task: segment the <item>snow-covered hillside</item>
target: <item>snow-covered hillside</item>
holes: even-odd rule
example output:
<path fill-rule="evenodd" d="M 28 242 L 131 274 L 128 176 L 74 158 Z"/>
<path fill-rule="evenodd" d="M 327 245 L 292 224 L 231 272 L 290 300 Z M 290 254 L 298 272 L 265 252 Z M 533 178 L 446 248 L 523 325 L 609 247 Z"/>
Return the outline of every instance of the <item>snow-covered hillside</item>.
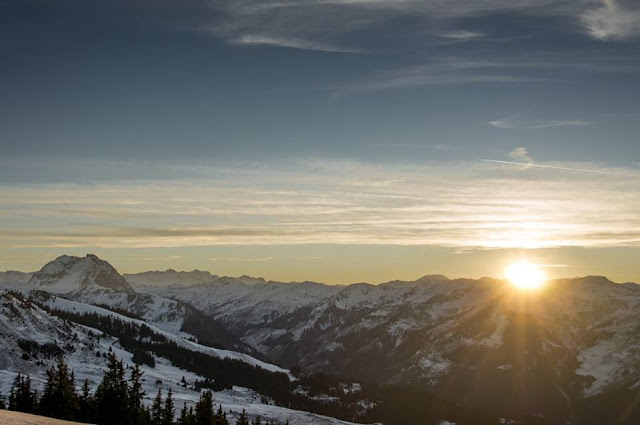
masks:
<path fill-rule="evenodd" d="M 190 350 L 199 351 L 218 358 L 225 358 L 237 360 L 274 372 L 286 373 L 292 381 L 294 378 L 289 371 L 272 364 L 264 362 L 242 353 L 209 347 L 181 337 L 173 333 L 162 330 L 162 329 L 142 320 L 136 319 L 96 306 L 77 302 L 63 298 L 54 296 L 46 296 L 39 301 L 50 309 L 70 312 L 78 314 L 93 313 L 103 316 L 108 316 L 116 318 L 121 321 L 133 324 L 140 326 L 145 325 L 155 333 L 161 335 L 180 346 Z"/>
<path fill-rule="evenodd" d="M 63 355 L 66 361 L 74 372 L 79 387 L 86 378 L 95 390 L 107 362 L 106 353 L 113 352 L 129 367 L 133 366 L 133 354 L 122 347 L 118 340 L 96 329 L 60 319 L 32 303 L 5 292 L 0 294 L 0 338 L 3 348 L 0 352 L 0 394 L 7 395 L 16 373 L 31 375 L 35 388 L 41 391 L 44 383 L 46 369 L 55 365 L 59 355 Z M 292 424 L 347 424 L 336 419 L 266 404 L 262 396 L 247 388 L 235 387 L 231 389 L 213 393 L 216 403 L 222 404 L 225 411 L 231 410 L 229 416 L 234 419 L 244 408 L 251 417 L 257 415 L 283 423 L 288 420 Z M 204 378 L 187 370 L 175 367 L 169 360 L 156 356 L 156 367 L 143 366 L 146 402 L 150 403 L 159 386 L 165 391 L 171 388 L 178 407 L 184 402 L 191 404 L 196 401 L 199 393 L 191 388 L 191 384 Z M 152 330 L 188 349 L 202 352 L 215 357 L 234 358 L 273 371 L 289 373 L 282 369 L 238 353 L 215 349 L 197 344 L 151 326 Z M 95 313 L 116 318 L 138 326 L 145 323 L 101 308 L 55 297 L 43 297 L 42 301 L 49 308 L 79 313 Z M 183 376 L 187 383 L 186 387 L 181 384 Z"/>

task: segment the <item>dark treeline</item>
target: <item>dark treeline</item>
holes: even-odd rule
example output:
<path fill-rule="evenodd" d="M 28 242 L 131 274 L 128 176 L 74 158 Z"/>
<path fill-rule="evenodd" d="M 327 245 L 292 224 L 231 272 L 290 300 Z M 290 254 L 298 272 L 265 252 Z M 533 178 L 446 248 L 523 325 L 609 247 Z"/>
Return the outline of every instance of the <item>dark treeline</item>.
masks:
<path fill-rule="evenodd" d="M 292 407 L 355 422 L 371 424 L 380 423 L 387 425 L 439 425 L 445 420 L 461 425 L 494 425 L 500 423 L 505 416 L 493 410 L 462 405 L 442 398 L 427 389 L 417 386 L 403 385 L 380 385 L 362 382 L 358 391 L 345 391 L 344 380 L 338 377 L 321 373 L 307 375 L 300 375 L 299 385 L 306 390 L 307 396 L 295 395 Z M 512 419 L 512 423 L 520 425 L 559 425 L 543 418 L 523 415 Z M 330 402 L 314 399 L 315 395 L 327 395 L 335 400 Z M 366 409 L 362 407 L 362 402 L 371 404 Z"/>
<path fill-rule="evenodd" d="M 205 353 L 188 349 L 167 338 L 163 335 L 155 332 L 148 325 L 131 323 L 117 318 L 91 313 L 80 314 L 57 310 L 48 310 L 48 312 L 63 319 L 94 328 L 119 339 L 120 345 L 128 351 L 134 354 L 134 361 L 139 364 L 155 365 L 155 360 L 150 353 L 168 359 L 174 366 L 185 369 L 212 380 L 216 384 L 210 389 L 217 391 L 231 387 L 235 385 L 249 388 L 270 397 L 280 405 L 287 405 L 290 401 L 291 393 L 290 382 L 287 374 L 276 372 L 271 372 L 259 367 L 238 360 L 225 358 L 218 358 Z"/>
<path fill-rule="evenodd" d="M 212 391 L 201 392 L 199 401 L 193 406 L 187 407 L 186 402 L 177 414 L 170 388 L 164 398 L 160 387 L 150 408 L 142 403 L 146 392 L 142 388 L 142 372 L 137 365 L 131 369 L 128 380 L 125 375 L 125 366 L 114 355 L 110 354 L 107 367 L 100 383 L 94 393 L 90 392 L 88 381 L 85 380 L 81 390 L 77 392 L 74 374 L 61 357 L 56 368 L 52 368 L 47 371 L 47 379 L 41 396 L 32 388 L 30 376 L 17 375 L 13 383 L 8 399 L 9 410 L 42 415 L 59 419 L 107 425 L 231 425 L 221 405 L 215 412 Z M 235 425 L 263 425 L 259 416 L 250 421 L 243 410 Z M 267 422 L 264 425 L 276 425 L 272 422 Z M 4 403 L 0 403 L 0 407 L 4 408 Z"/>

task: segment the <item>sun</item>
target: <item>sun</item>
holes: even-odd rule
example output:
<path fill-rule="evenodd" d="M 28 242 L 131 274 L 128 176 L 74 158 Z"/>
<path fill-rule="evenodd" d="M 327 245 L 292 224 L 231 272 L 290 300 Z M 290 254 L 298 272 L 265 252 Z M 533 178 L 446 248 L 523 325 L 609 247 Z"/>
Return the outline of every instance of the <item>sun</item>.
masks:
<path fill-rule="evenodd" d="M 547 278 L 544 272 L 539 266 L 526 261 L 520 261 L 510 264 L 505 271 L 505 277 L 516 287 L 520 289 L 533 290 L 541 288 Z"/>

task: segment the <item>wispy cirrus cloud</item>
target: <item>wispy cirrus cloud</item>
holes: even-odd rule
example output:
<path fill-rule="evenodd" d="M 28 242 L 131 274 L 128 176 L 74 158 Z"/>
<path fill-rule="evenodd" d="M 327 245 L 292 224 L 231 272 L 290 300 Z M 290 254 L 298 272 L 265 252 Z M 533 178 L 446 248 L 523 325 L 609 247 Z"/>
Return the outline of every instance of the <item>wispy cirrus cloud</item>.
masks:
<path fill-rule="evenodd" d="M 507 155 L 512 159 L 518 161 L 532 162 L 533 160 L 529 155 L 527 148 L 523 147 L 517 147 Z"/>
<path fill-rule="evenodd" d="M 537 83 L 550 81 L 547 77 L 536 76 L 522 72 L 523 63 L 513 63 L 501 60 L 482 59 L 484 60 L 451 57 L 438 60 L 425 64 L 387 70 L 375 72 L 350 86 L 339 88 L 336 92 L 340 94 L 367 91 L 426 86 L 435 86 L 492 83 Z"/>
<path fill-rule="evenodd" d="M 244 257 L 213 257 L 208 260 L 214 262 L 265 262 L 272 261 L 273 257 L 248 258 Z"/>
<path fill-rule="evenodd" d="M 445 144 L 429 144 L 397 142 L 397 143 L 388 142 L 386 143 L 378 143 L 375 145 L 382 147 L 389 148 L 417 150 L 430 150 L 442 152 L 455 152 L 460 151 L 462 147 L 453 145 Z"/>
<path fill-rule="evenodd" d="M 359 92 L 428 86 L 464 85 L 475 84 L 499 84 L 548 83 L 561 82 L 562 78 L 558 77 L 558 71 L 576 73 L 595 74 L 604 73 L 622 74 L 636 72 L 638 68 L 625 62 L 619 58 L 597 58 L 588 60 L 540 54 L 527 57 L 489 57 L 455 56 L 436 58 L 426 63 L 375 71 L 348 85 L 335 88 L 335 94 L 340 95 Z M 573 120 L 516 120 L 509 117 L 489 122 L 492 126 L 502 128 L 543 128 L 588 125 L 587 121 Z"/>
<path fill-rule="evenodd" d="M 6 184 L 1 187 L 0 245 L 6 248 L 56 247 L 61 248 L 158 248 L 207 246 L 328 244 L 351 245 L 425 245 L 460 249 L 625 246 L 640 246 L 640 217 L 640 171 L 628 169 L 597 167 L 592 164 L 529 162 L 530 154 L 523 148 L 512 154 L 511 161 L 490 160 L 486 162 L 432 162 L 424 164 L 377 164 L 335 160 L 293 161 L 256 166 L 200 164 L 218 178 L 179 178 L 181 168 L 177 168 L 173 180 L 112 181 L 88 184 Z M 221 262 L 246 257 L 216 257 Z M 75 212 L 71 221 L 67 212 L 71 207 Z M 91 211 L 102 211 L 99 220 Z M 264 255 L 251 260 L 268 261 Z M 184 169 L 189 171 L 194 165 L 185 163 Z"/>
<path fill-rule="evenodd" d="M 588 173 L 599 174 L 623 177 L 627 177 L 640 178 L 640 172 L 618 170 L 620 171 L 595 168 L 576 168 L 579 166 L 568 166 L 548 164 L 539 164 L 533 163 L 533 160 L 529 157 L 524 163 L 520 157 L 518 162 L 499 160 L 483 159 L 482 161 L 500 164 L 523 166 L 522 170 L 531 167 L 556 170 L 569 171 L 583 173 Z"/>
<path fill-rule="evenodd" d="M 471 21 L 475 18 L 512 13 L 544 19 L 551 16 L 565 19 L 567 29 L 581 22 L 587 35 L 599 39 L 631 38 L 640 34 L 638 9 L 632 0 L 601 0 L 601 2 L 589 0 L 526 0 L 515 2 L 496 0 L 329 0 L 307 1 L 300 0 L 265 2 L 257 0 L 236 1 L 228 0 L 216 3 L 216 9 L 223 12 L 223 16 L 208 28 L 212 33 L 234 44 L 241 40 L 262 40 L 262 43 L 243 43 L 340 52 L 359 52 L 382 48 L 379 44 L 362 46 L 363 41 L 370 37 L 355 38 L 351 35 L 371 32 L 400 18 L 408 16 L 422 21 L 423 25 L 416 27 L 415 42 L 429 38 L 458 42 L 492 38 L 482 31 L 456 28 L 456 24 L 462 18 Z M 405 31 L 414 31 L 411 27 Z"/>
<path fill-rule="evenodd" d="M 504 129 L 542 129 L 566 127 L 578 127 L 587 126 L 591 124 L 589 121 L 577 120 L 514 120 L 505 118 L 488 122 L 492 127 Z"/>
<path fill-rule="evenodd" d="M 324 43 L 294 38 L 274 37 L 270 36 L 250 35 L 243 35 L 236 39 L 229 40 L 230 43 L 240 45 L 261 45 L 282 47 L 306 50 L 311 50 L 329 52 L 354 53 L 364 53 L 366 52 L 356 49 L 352 49 Z"/>
<path fill-rule="evenodd" d="M 545 169 L 566 171 L 582 173 L 588 173 L 624 177 L 640 178 L 640 171 L 622 169 L 622 170 L 611 169 L 595 167 L 591 164 L 587 164 L 555 163 L 535 163 L 526 147 L 518 147 L 507 154 L 512 161 L 489 159 L 482 159 L 482 161 L 497 164 L 502 164 L 510 166 L 516 165 L 521 166 L 521 170 L 525 170 L 531 167 Z"/>
<path fill-rule="evenodd" d="M 465 30 L 457 30 L 445 32 L 438 34 L 438 36 L 444 38 L 448 39 L 464 41 L 466 40 L 477 39 L 485 36 L 485 34 L 477 32 Z"/>
<path fill-rule="evenodd" d="M 327 259 L 325 258 L 327 257 L 319 256 L 291 256 L 293 257 L 289 257 L 289 259 L 303 261 L 319 261 Z"/>
<path fill-rule="evenodd" d="M 627 39 L 640 36 L 640 5 L 637 1 L 611 0 L 602 0 L 600 6 L 594 9 L 588 10 L 581 15 L 581 20 L 590 35 L 595 38 L 603 40 L 616 39 Z"/>

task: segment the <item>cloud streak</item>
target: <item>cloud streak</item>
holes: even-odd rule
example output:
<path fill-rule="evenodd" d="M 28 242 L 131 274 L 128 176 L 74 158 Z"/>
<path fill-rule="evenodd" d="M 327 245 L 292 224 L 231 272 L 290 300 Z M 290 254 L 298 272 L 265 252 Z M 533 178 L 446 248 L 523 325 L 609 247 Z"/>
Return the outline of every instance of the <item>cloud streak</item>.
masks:
<path fill-rule="evenodd" d="M 456 28 L 455 23 L 464 18 L 468 21 L 480 17 L 513 13 L 542 19 L 550 16 L 565 19 L 567 28 L 579 22 L 588 36 L 602 40 L 631 38 L 640 34 L 640 13 L 632 1 L 614 0 L 593 1 L 589 0 L 524 0 L 516 2 L 507 2 L 499 0 L 356 0 L 283 1 L 267 2 L 256 0 L 236 1 L 224 0 L 216 3 L 216 9 L 222 11 L 224 17 L 210 26 L 209 30 L 214 34 L 232 43 L 274 45 L 299 49 L 320 50 L 335 52 L 359 52 L 370 48 L 343 47 L 353 43 L 352 35 L 376 29 L 402 17 L 410 16 L 423 22 L 415 36 L 416 40 L 425 38 L 425 28 L 434 28 L 426 31 L 426 36 L 434 42 L 442 41 L 454 43 L 485 39 L 490 40 L 483 32 Z"/>
<path fill-rule="evenodd" d="M 628 39 L 640 36 L 640 7 L 637 2 L 614 0 L 602 0 L 600 7 L 587 11 L 581 15 L 581 20 L 589 34 L 593 37 L 601 40 L 620 39 Z"/>
<path fill-rule="evenodd" d="M 528 150 L 524 147 L 518 147 L 509 153 L 509 157 L 515 160 L 519 161 L 532 162 L 533 160 L 529 155 Z"/>
<path fill-rule="evenodd" d="M 611 171 L 598 169 L 578 168 L 555 165 L 536 164 L 532 163 L 533 160 L 528 156 L 528 152 L 523 148 L 518 148 L 509 155 L 514 159 L 526 160 L 528 162 L 520 162 L 486 159 L 482 159 L 482 161 L 496 163 L 500 164 L 517 165 L 528 167 L 533 167 L 550 169 L 568 171 L 599 174 L 624 177 L 631 177 L 640 178 L 640 172 L 638 173 Z M 524 152 L 521 152 L 520 149 L 524 149 Z"/>
<path fill-rule="evenodd" d="M 218 262 L 265 262 L 272 261 L 273 257 L 251 258 L 238 257 L 232 258 L 225 258 L 213 257 L 209 259 L 209 261 Z"/>
<path fill-rule="evenodd" d="M 537 120 L 523 121 L 504 119 L 491 121 L 488 123 L 495 128 L 506 129 L 542 129 L 568 127 L 581 127 L 590 125 L 591 123 L 587 121 L 577 120 Z"/>
<path fill-rule="evenodd" d="M 3 185 L 0 203 L 0 245 L 5 247 L 116 248 L 310 244 L 425 245 L 465 249 L 640 245 L 640 217 L 640 173 L 623 169 L 590 169 L 587 164 L 541 163 L 490 160 L 468 163 L 387 164 L 380 165 L 347 161 L 298 161 L 264 164 L 258 167 L 211 166 L 210 173 L 229 177 L 148 181 L 128 181 L 81 185 L 59 184 Z M 528 158 L 528 151 L 519 151 L 517 157 Z M 124 205 L 122 199 L 133 200 Z M 567 179 L 566 171 L 574 175 Z"/>
<path fill-rule="evenodd" d="M 337 93 L 347 93 L 427 86 L 482 84 L 537 83 L 552 81 L 545 77 L 522 74 L 522 69 L 530 69 L 536 67 L 536 64 L 520 62 L 514 62 L 497 59 L 487 59 L 479 60 L 464 58 L 451 57 L 437 60 L 424 64 L 375 72 L 365 78 L 361 81 L 350 86 L 338 88 Z"/>
<path fill-rule="evenodd" d="M 254 35 L 245 35 L 235 39 L 230 40 L 230 44 L 245 45 L 259 45 L 281 47 L 305 50 L 309 50 L 329 52 L 350 53 L 365 53 L 364 51 L 336 46 L 302 39 L 277 37 Z"/>

